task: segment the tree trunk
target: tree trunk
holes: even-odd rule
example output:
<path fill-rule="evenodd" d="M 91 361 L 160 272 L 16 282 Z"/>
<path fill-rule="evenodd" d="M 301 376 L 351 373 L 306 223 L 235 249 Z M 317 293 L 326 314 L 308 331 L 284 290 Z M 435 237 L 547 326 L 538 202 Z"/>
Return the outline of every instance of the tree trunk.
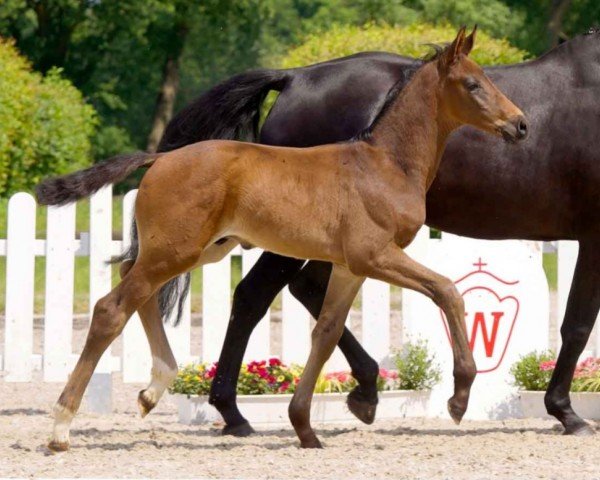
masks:
<path fill-rule="evenodd" d="M 179 68 L 180 54 L 175 58 L 171 57 L 167 58 L 163 71 L 163 78 L 156 105 L 154 115 L 152 126 L 147 142 L 147 152 L 155 152 L 168 122 L 171 118 L 173 113 L 175 101 L 179 85 Z"/>
<path fill-rule="evenodd" d="M 548 28 L 550 43 L 550 47 L 552 48 L 558 45 L 561 39 L 565 40 L 567 39 L 566 35 L 562 31 L 562 26 L 564 17 L 572 2 L 572 0 L 553 0 L 550 20 L 548 24 Z"/>

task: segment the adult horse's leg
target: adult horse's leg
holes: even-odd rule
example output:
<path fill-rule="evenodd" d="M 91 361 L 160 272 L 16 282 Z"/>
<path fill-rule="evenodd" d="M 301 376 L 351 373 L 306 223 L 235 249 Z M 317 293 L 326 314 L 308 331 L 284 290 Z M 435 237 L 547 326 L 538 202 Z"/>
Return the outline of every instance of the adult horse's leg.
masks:
<path fill-rule="evenodd" d="M 556 417 L 565 427 L 565 434 L 584 435 L 594 434 L 593 429 L 572 410 L 569 394 L 571 384 L 578 359 L 584 349 L 597 317 L 600 307 L 600 238 L 596 237 L 592 239 L 580 240 L 579 245 L 579 252 L 573 280 L 569 296 L 564 320 L 561 329 L 562 345 L 558 358 L 545 398 L 545 404 L 548 413 Z"/>
<path fill-rule="evenodd" d="M 373 423 L 375 417 L 378 400 L 377 387 L 377 380 L 379 372 L 378 364 L 364 349 L 348 329 L 344 327 L 342 335 L 339 340 L 338 346 L 350 365 L 353 377 L 357 380 L 358 384 L 349 394 L 347 398 L 348 407 L 353 414 L 364 423 L 369 424 Z M 289 286 L 291 292 L 309 311 L 314 318 L 319 318 L 325 297 L 332 268 L 331 263 L 316 261 L 310 261 L 292 281 Z"/>
<path fill-rule="evenodd" d="M 316 382 L 325 362 L 330 356 L 342 333 L 345 320 L 354 298 L 365 278 L 353 275 L 346 267 L 334 266 L 332 270 L 323 304 L 318 321 L 312 332 L 312 344 L 310 354 L 304 370 L 289 407 L 289 416 L 303 448 L 320 448 L 321 444 L 310 425 L 310 406 Z"/>
<path fill-rule="evenodd" d="M 305 261 L 281 256 L 268 252 L 264 252 L 248 274 L 244 277 L 235 290 L 231 315 L 212 386 L 208 402 L 215 406 L 226 422 L 223 433 L 238 436 L 246 436 L 252 433 L 253 429 L 245 418 L 240 413 L 236 403 L 236 388 L 243 356 L 253 329 L 262 318 L 278 293 L 300 270 Z"/>
<path fill-rule="evenodd" d="M 470 349 L 466 332 L 464 302 L 462 297 L 451 280 L 431 270 L 411 259 L 400 247 L 392 244 L 375 254 L 366 254 L 362 252 L 348 264 L 354 273 L 387 282 L 400 287 L 409 288 L 424 294 L 433 300 L 444 312 L 447 318 L 452 341 L 452 346 L 454 366 L 454 395 L 448 400 L 448 409 L 451 416 L 456 423 L 460 422 L 467 408 L 471 386 L 476 376 L 476 366 Z"/>

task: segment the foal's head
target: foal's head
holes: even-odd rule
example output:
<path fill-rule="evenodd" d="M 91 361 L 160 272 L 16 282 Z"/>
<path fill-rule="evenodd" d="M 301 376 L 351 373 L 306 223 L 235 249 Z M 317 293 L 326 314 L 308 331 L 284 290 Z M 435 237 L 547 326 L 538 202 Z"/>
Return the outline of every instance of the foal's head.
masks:
<path fill-rule="evenodd" d="M 449 46 L 439 53 L 436 59 L 441 83 L 440 108 L 452 119 L 462 124 L 468 124 L 486 131 L 503 137 L 506 141 L 513 142 L 525 139 L 528 132 L 528 126 L 522 111 L 511 102 L 491 81 L 477 64 L 468 57 L 473 47 L 476 35 L 476 26 L 470 35 L 466 36 L 464 26 L 458 33 L 457 37 Z"/>

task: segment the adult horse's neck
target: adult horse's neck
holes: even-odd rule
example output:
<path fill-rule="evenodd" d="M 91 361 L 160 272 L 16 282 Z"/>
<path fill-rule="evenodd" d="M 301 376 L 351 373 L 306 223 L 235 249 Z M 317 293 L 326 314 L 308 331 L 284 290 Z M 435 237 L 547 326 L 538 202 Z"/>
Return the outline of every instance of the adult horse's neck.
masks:
<path fill-rule="evenodd" d="M 371 144 L 386 151 L 389 155 L 410 178 L 426 192 L 435 178 L 448 136 L 455 129 L 459 127 L 459 123 L 449 118 L 440 107 L 440 79 L 436 61 L 432 61 L 420 68 L 409 83 L 401 92 L 375 126 L 371 138 Z"/>

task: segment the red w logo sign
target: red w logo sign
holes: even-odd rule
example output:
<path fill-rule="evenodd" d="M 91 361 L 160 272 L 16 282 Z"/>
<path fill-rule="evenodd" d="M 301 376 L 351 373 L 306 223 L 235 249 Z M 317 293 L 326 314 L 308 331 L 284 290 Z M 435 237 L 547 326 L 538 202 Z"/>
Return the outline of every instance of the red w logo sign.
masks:
<path fill-rule="evenodd" d="M 491 312 L 493 320 L 491 332 L 488 336 L 488 331 L 484 315 L 484 312 L 475 312 L 473 324 L 469 340 L 469 345 L 471 350 L 473 352 L 477 336 L 477 332 L 480 331 L 485 350 L 486 356 L 491 357 L 493 356 L 495 344 L 497 336 L 499 323 L 505 312 Z"/>
<path fill-rule="evenodd" d="M 502 298 L 498 295 L 489 286 L 480 285 L 469 288 L 461 293 L 465 302 L 466 315 L 465 319 L 470 348 L 473 353 L 479 373 L 489 372 L 498 368 L 507 350 L 519 309 L 519 303 L 516 297 L 510 296 Z M 441 311 L 449 341 L 450 336 L 446 319 Z"/>

